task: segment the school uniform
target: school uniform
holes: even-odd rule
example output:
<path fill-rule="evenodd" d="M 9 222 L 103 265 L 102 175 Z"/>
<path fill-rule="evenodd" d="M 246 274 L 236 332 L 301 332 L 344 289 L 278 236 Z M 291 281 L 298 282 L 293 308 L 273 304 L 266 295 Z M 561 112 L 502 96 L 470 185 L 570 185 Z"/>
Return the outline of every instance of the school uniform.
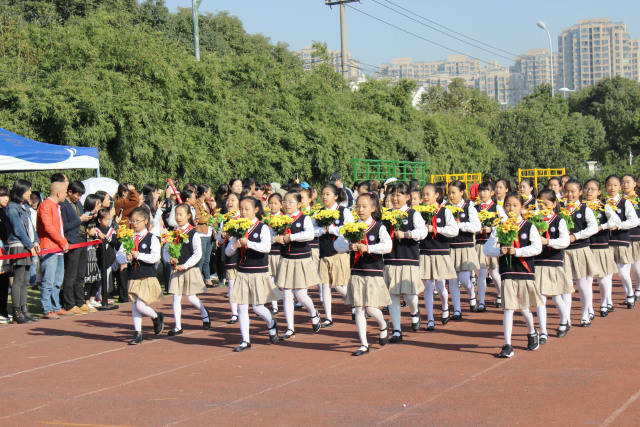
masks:
<path fill-rule="evenodd" d="M 599 267 L 595 260 L 589 245 L 589 238 L 598 232 L 596 219 L 592 210 L 587 207 L 586 203 L 580 202 L 579 206 L 572 211 L 572 218 L 574 225 L 573 229 L 569 230 L 575 237 L 575 241 L 569 245 L 564 254 L 565 274 L 573 280 L 596 276 L 601 274 Z"/>
<path fill-rule="evenodd" d="M 494 257 L 487 257 L 483 250 L 484 245 L 490 236 L 482 231 L 476 235 L 476 244 L 475 248 L 477 253 L 479 265 L 480 269 L 492 270 L 498 267 L 498 259 Z M 489 212 L 496 213 L 498 218 L 507 218 L 504 208 L 492 200 L 486 203 L 482 202 L 475 206 L 478 211 L 484 210 Z"/>
<path fill-rule="evenodd" d="M 403 219 L 402 223 L 399 228 L 399 231 L 412 233 L 410 238 L 397 239 L 393 239 L 393 247 L 390 253 L 384 255 L 383 257 L 385 268 L 384 276 L 391 295 L 418 295 L 424 291 L 424 284 L 422 280 L 420 269 L 420 255 L 419 242 L 427 236 L 428 232 L 421 214 L 406 205 L 399 210 L 407 213 L 407 217 Z"/>
<path fill-rule="evenodd" d="M 419 242 L 421 279 L 426 280 L 446 280 L 456 278 L 457 276 L 451 255 L 450 244 L 450 239 L 457 236 L 458 232 L 458 226 L 450 210 L 441 206 L 433 217 L 432 224 L 434 231 L 428 234 L 426 238 Z"/>
<path fill-rule="evenodd" d="M 201 237 L 194 227 L 189 224 L 177 230 L 188 236 L 188 242 L 183 242 L 181 247 L 177 265 L 182 265 L 185 271 L 176 271 L 174 268 L 171 273 L 170 280 L 169 293 L 176 295 L 196 295 L 205 292 L 206 288 L 202 275 L 198 267 L 198 265 L 203 254 L 202 249 Z"/>
<path fill-rule="evenodd" d="M 536 207 L 536 198 L 531 194 L 528 198 L 527 200 L 524 200 L 522 205 L 524 209 L 529 210 L 535 209 Z"/>
<path fill-rule="evenodd" d="M 610 230 L 609 244 L 613 251 L 615 262 L 620 265 L 631 264 L 634 262 L 631 240 L 630 230 L 636 227 L 640 222 L 632 203 L 621 195 L 619 194 L 609 199 L 615 207 L 613 207 L 620 221 L 616 230 Z"/>
<path fill-rule="evenodd" d="M 566 276 L 564 266 L 564 249 L 568 247 L 570 243 L 569 232 L 565 220 L 555 213 L 550 217 L 544 219 L 550 227 L 543 235 L 548 240 L 548 244 L 543 248 L 540 254 L 536 256 L 534 261 L 535 267 L 535 281 L 536 287 L 541 294 L 545 296 L 552 296 L 570 294 L 574 292 L 572 281 Z"/>
<path fill-rule="evenodd" d="M 157 238 L 145 229 L 134 236 L 134 250 L 139 251 L 138 258 L 131 261 L 128 265 L 127 270 L 129 299 L 134 302 L 140 299 L 148 305 L 160 300 L 163 296 L 162 289 L 158 280 L 155 265 L 160 259 L 160 244 Z M 124 250 L 121 246 L 120 251 L 124 255 Z"/>
<path fill-rule="evenodd" d="M 274 284 L 269 271 L 269 253 L 271 249 L 271 232 L 268 226 L 254 218 L 252 227 L 247 232 L 248 243 L 245 248 L 236 249 L 232 246 L 238 241 L 235 237 L 230 240 L 225 250 L 226 256 L 238 255 L 237 273 L 232 292 L 230 296 L 231 302 L 244 305 L 262 305 L 282 298 L 281 293 Z"/>
<path fill-rule="evenodd" d="M 458 235 L 450 240 L 450 244 L 453 261 L 456 272 L 473 271 L 478 270 L 479 266 L 479 262 L 478 255 L 475 249 L 475 234 L 481 230 L 481 224 L 476 210 L 469 201 L 463 200 L 456 205 L 448 204 L 462 208 L 458 221 L 459 232 Z"/>
<path fill-rule="evenodd" d="M 281 257 L 281 253 L 282 245 L 273 241 L 275 234 L 272 229 L 270 229 L 271 243 L 271 248 L 269 254 L 269 273 L 273 278 L 277 277 L 277 272 Z M 272 216 L 282 215 L 283 213 L 279 212 Z"/>
<path fill-rule="evenodd" d="M 326 234 L 324 227 L 314 225 L 314 231 L 315 235 L 319 240 L 319 272 L 321 283 L 333 286 L 345 286 L 349 283 L 350 273 L 349 255 L 345 253 L 338 253 L 334 247 L 334 243 L 340 235 L 340 229 L 343 225 L 354 221 L 352 213 L 343 206 L 339 206 L 337 203 L 329 209 L 339 211 L 339 218 L 335 220 L 334 224 L 330 225 Z"/>
<path fill-rule="evenodd" d="M 612 228 L 617 228 L 620 222 L 619 218 L 612 208 L 609 204 L 604 203 L 604 211 L 600 210 L 593 213 L 599 223 L 602 230 L 590 237 L 590 247 L 596 263 L 600 271 L 600 278 L 612 275 L 617 272 L 617 266 L 614 255 L 613 247 L 610 246 L 610 234 L 609 230 Z"/>
<path fill-rule="evenodd" d="M 363 253 L 350 252 L 349 256 L 351 272 L 344 303 L 356 307 L 379 307 L 391 305 L 390 294 L 384 279 L 384 265 L 383 256 L 391 251 L 393 243 L 383 223 L 370 218 L 365 222 L 368 227 L 365 234 L 368 251 Z M 334 243 L 334 249 L 341 253 L 349 251 L 349 242 L 341 236 Z"/>
<path fill-rule="evenodd" d="M 236 270 L 237 266 L 238 258 L 238 254 L 234 252 L 231 256 L 227 255 L 225 250 L 222 256 L 225 268 L 225 278 L 228 280 L 235 280 L 237 272 Z M 217 237 L 218 242 L 219 242 L 221 247 L 224 248 L 228 245 L 230 239 L 225 239 L 222 237 L 224 225 L 224 221 L 220 225 L 219 231 Z M 237 215 L 231 219 L 238 219 L 240 215 Z"/>
<path fill-rule="evenodd" d="M 317 266 L 312 259 L 310 242 L 314 239 L 314 230 L 312 221 L 310 217 L 299 211 L 293 215 L 294 222 L 291 225 L 290 243 L 283 246 L 281 250 L 281 260 L 278 269 L 278 273 L 276 278 L 276 282 L 279 288 L 290 289 L 306 289 L 319 284 L 320 280 Z"/>
<path fill-rule="evenodd" d="M 502 255 L 497 236 L 497 229 L 493 230 L 491 236 L 485 244 L 484 250 L 487 255 L 499 257 L 499 269 L 501 277 L 503 290 L 503 302 L 505 310 L 527 310 L 532 307 L 537 307 L 545 303 L 535 283 L 535 257 L 541 253 L 542 247 L 538 231 L 530 222 L 520 219 L 518 235 L 519 247 L 514 255 Z"/>
<path fill-rule="evenodd" d="M 633 262 L 640 260 L 640 225 L 638 225 L 630 229 L 629 231 L 631 247 Z M 636 216 L 640 218 L 640 202 L 634 205 L 630 201 L 636 213 Z"/>

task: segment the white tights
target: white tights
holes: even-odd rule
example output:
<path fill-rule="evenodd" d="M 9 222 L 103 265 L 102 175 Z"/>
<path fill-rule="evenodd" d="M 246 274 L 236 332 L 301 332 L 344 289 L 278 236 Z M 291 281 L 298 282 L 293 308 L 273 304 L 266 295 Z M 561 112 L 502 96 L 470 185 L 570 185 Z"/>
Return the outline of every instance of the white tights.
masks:
<path fill-rule="evenodd" d="M 562 294 L 561 297 L 563 301 L 568 314 L 567 323 L 569 325 L 571 325 L 571 317 L 572 298 L 572 294 Z"/>
<path fill-rule="evenodd" d="M 322 284 L 319 286 L 321 301 L 322 301 L 326 319 L 328 320 L 332 320 L 332 303 L 331 284 Z M 336 290 L 340 293 L 343 298 L 346 296 L 346 286 L 336 286 Z"/>
<path fill-rule="evenodd" d="M 365 307 L 355 307 L 355 320 L 360 340 L 362 346 L 368 347 L 368 343 L 366 330 L 366 326 Z M 386 322 L 383 315 L 381 309 L 374 307 L 366 307 L 366 312 L 373 318 L 378 322 L 379 329 L 383 329 L 385 326 L 385 330 L 380 332 L 380 337 L 383 338 L 386 336 Z"/>
<path fill-rule="evenodd" d="M 391 299 L 392 303 L 389 309 L 390 314 L 394 331 L 401 331 L 401 310 L 400 295 L 391 295 Z M 402 294 L 403 298 L 410 310 L 410 314 L 419 314 L 418 300 L 418 296 L 414 294 L 412 295 Z M 418 320 L 418 316 L 412 318 L 412 323 L 416 323 Z"/>
<path fill-rule="evenodd" d="M 618 270 L 619 275 L 624 289 L 627 297 L 633 296 L 634 292 L 633 293 L 633 288 L 631 276 L 631 270 L 632 264 L 617 264 Z"/>
<path fill-rule="evenodd" d="M 135 332 L 142 332 L 142 315 L 148 316 L 154 319 L 157 317 L 157 313 L 149 306 L 142 300 L 139 297 L 132 305 L 132 315 L 134 326 Z"/>
<path fill-rule="evenodd" d="M 250 323 L 247 304 L 238 304 L 238 317 L 242 340 L 247 343 L 250 343 L 250 338 L 249 329 Z M 264 305 L 252 305 L 253 310 L 259 317 L 265 321 L 268 328 L 273 326 L 273 321 L 271 313 Z M 268 330 L 270 335 L 274 335 L 276 331 L 275 327 Z"/>
<path fill-rule="evenodd" d="M 471 281 L 471 273 L 468 271 L 462 271 L 457 273 L 457 279 L 449 279 L 449 291 L 451 294 L 454 307 L 454 311 L 461 312 L 460 294 L 460 290 L 458 286 L 458 282 L 468 291 L 470 300 L 472 300 L 476 297 L 473 285 Z M 485 284 L 486 287 L 486 281 Z"/>
<path fill-rule="evenodd" d="M 503 325 L 505 341 L 505 344 L 511 345 L 511 340 L 513 324 L 513 320 L 514 310 L 506 309 L 504 310 Z M 520 310 L 526 322 L 529 334 L 533 334 L 535 331 L 534 325 L 533 316 L 530 310 L 526 309 L 527 310 Z"/>
<path fill-rule="evenodd" d="M 638 260 L 631 264 L 631 269 L 636 280 L 636 287 L 637 291 L 640 291 L 640 260 Z"/>
<path fill-rule="evenodd" d="M 564 325 L 568 324 L 570 315 L 570 307 L 568 307 L 565 301 L 564 295 L 557 295 L 552 297 L 552 299 L 558 309 L 560 317 L 560 325 Z M 564 327 L 559 327 L 564 331 Z M 570 298 L 570 294 L 566 294 Z"/>
<path fill-rule="evenodd" d="M 584 277 L 576 280 L 580 297 L 582 312 L 581 319 L 588 321 L 589 319 L 589 314 L 593 313 L 593 298 L 592 277 Z"/>
<path fill-rule="evenodd" d="M 317 317 L 317 311 L 314 306 L 313 302 L 307 293 L 307 289 L 284 289 L 284 309 L 287 328 L 293 331 L 295 330 L 294 321 L 294 293 L 296 298 L 307 310 L 312 318 L 312 323 L 315 324 L 320 321 Z"/>
<path fill-rule="evenodd" d="M 478 286 L 478 303 L 485 305 L 486 288 L 486 284 L 487 274 L 488 273 L 497 289 L 497 297 L 501 299 L 501 279 L 499 273 L 499 269 L 495 268 L 491 270 L 487 270 L 486 268 L 480 268 L 478 272 L 478 278 L 477 282 Z"/>
<path fill-rule="evenodd" d="M 238 304 L 230 301 L 230 307 L 232 316 L 238 316 Z M 230 300 L 235 280 L 233 279 L 228 279 L 228 294 L 229 300 Z"/>
<path fill-rule="evenodd" d="M 424 297 L 427 314 L 429 321 L 434 321 L 433 308 L 433 304 L 434 290 L 437 288 L 442 304 L 442 311 L 448 310 L 448 293 L 445 284 L 445 280 L 424 280 L 425 288 Z"/>
<path fill-rule="evenodd" d="M 178 331 L 178 330 L 182 329 L 181 322 L 181 309 L 182 295 L 173 295 L 173 308 L 175 324 L 174 330 Z M 195 295 L 188 295 L 187 300 L 197 309 L 201 310 L 202 319 L 205 320 L 208 316 L 205 308 L 200 299 Z"/>
<path fill-rule="evenodd" d="M 601 309 L 607 309 L 608 305 L 612 305 L 612 275 L 607 275 L 607 276 L 599 278 L 599 284 L 601 299 L 601 304 L 600 302 Z"/>

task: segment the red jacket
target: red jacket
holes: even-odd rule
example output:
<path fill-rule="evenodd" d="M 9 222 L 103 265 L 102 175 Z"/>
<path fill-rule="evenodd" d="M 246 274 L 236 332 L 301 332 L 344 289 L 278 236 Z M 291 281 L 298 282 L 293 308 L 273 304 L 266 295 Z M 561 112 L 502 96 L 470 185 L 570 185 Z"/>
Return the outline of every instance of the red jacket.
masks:
<path fill-rule="evenodd" d="M 62 233 L 61 226 L 61 219 L 58 204 L 50 198 L 48 198 L 39 205 L 37 213 L 37 231 L 40 241 L 41 249 L 59 248 L 62 249 L 69 243 Z"/>

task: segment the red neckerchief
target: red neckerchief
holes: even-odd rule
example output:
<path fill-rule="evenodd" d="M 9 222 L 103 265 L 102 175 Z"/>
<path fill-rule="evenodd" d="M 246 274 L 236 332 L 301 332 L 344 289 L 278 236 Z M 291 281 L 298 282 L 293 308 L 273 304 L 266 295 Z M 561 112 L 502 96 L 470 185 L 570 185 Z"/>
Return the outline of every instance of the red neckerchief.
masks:
<path fill-rule="evenodd" d="M 481 202 L 481 205 L 480 203 L 481 210 L 486 210 L 492 207 L 494 203 L 493 199 L 492 201 L 491 199 L 488 204 Z"/>
<path fill-rule="evenodd" d="M 440 211 L 442 207 L 438 203 L 438 207 L 437 211 L 435 211 L 431 221 L 433 230 L 432 234 L 434 239 L 437 235 L 437 216 Z"/>
<path fill-rule="evenodd" d="M 372 222 L 368 229 L 365 232 L 363 238 L 360 243 L 361 243 L 365 244 L 368 248 L 368 243 L 367 234 L 373 227 L 376 223 L 376 221 L 372 219 Z M 360 250 L 356 252 L 354 256 L 354 260 L 352 268 L 355 266 L 363 254 Z"/>
<path fill-rule="evenodd" d="M 246 262 L 246 255 L 247 249 L 246 245 L 241 247 L 241 252 L 239 264 L 242 264 L 245 260 Z M 252 227 L 245 232 L 244 237 L 244 238 L 248 238 L 248 237 L 257 227 L 260 223 L 259 219 Z"/>
<path fill-rule="evenodd" d="M 529 273 L 531 273 L 531 271 L 528 265 L 525 260 L 521 257 L 516 257 L 522 264 Z M 516 239 L 514 242 L 514 248 L 520 248 L 519 236 L 519 232 L 517 237 L 516 235 Z M 526 222 L 527 221 L 523 219 L 519 224 L 518 222 L 519 230 L 519 231 Z"/>
<path fill-rule="evenodd" d="M 292 217 L 293 221 L 292 224 L 300 218 L 300 217 L 305 213 L 301 210 L 298 215 L 297 215 L 294 217 Z M 285 234 L 292 234 L 290 228 L 287 228 L 285 232 Z M 287 245 L 289 253 L 291 250 L 291 242 Z"/>
<path fill-rule="evenodd" d="M 577 202 L 567 202 L 567 204 L 565 206 L 569 204 L 571 204 L 573 205 L 577 203 L 577 204 L 573 210 L 570 210 L 570 212 L 572 215 L 579 210 L 582 205 L 582 201 L 578 200 Z"/>

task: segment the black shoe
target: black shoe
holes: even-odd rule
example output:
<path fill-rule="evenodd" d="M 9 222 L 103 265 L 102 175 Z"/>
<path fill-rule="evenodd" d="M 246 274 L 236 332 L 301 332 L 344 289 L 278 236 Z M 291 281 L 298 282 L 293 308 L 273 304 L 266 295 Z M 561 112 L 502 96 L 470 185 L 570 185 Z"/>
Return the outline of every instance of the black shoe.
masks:
<path fill-rule="evenodd" d="M 384 346 L 389 342 L 388 331 L 388 322 L 387 324 L 385 327 L 385 328 L 380 329 L 380 333 L 386 332 L 387 333 L 385 337 L 384 338 L 380 337 L 379 338 L 379 344 L 380 346 Z"/>
<path fill-rule="evenodd" d="M 394 330 L 392 336 L 389 341 L 391 343 L 398 343 L 402 341 L 402 332 L 399 330 Z"/>
<path fill-rule="evenodd" d="M 268 327 L 269 335 L 269 339 L 271 343 L 272 344 L 276 344 L 279 340 L 278 332 L 277 327 L 277 323 L 275 318 L 272 318 L 272 325 L 269 329 Z M 271 331 L 274 330 L 275 328 L 275 334 L 271 334 Z"/>
<path fill-rule="evenodd" d="M 240 346 L 235 347 L 233 351 L 236 352 L 241 352 L 243 351 L 251 348 L 251 344 L 244 341 L 239 345 Z"/>
<path fill-rule="evenodd" d="M 286 341 L 291 339 L 295 337 L 295 331 L 291 330 L 292 329 L 287 329 L 285 333 L 282 337 L 281 339 L 282 341 Z"/>
<path fill-rule="evenodd" d="M 590 321 L 586 319 L 582 319 L 580 323 L 580 327 L 589 327 L 591 323 Z"/>
<path fill-rule="evenodd" d="M 607 307 L 601 307 L 600 314 L 601 317 L 607 317 L 608 315 L 608 311 Z"/>
<path fill-rule="evenodd" d="M 355 352 L 351 354 L 354 356 L 359 356 L 370 353 L 369 352 L 369 347 L 363 346 L 362 346 Z M 364 351 L 363 349 L 364 347 Z"/>
<path fill-rule="evenodd" d="M 562 324 L 558 326 L 560 326 L 557 330 L 557 337 L 560 338 L 564 337 L 566 336 L 568 331 L 567 326 L 569 325 L 565 324 Z M 566 329 L 562 330 L 560 328 L 561 327 L 564 326 L 565 328 Z"/>
<path fill-rule="evenodd" d="M 322 325 L 319 313 L 317 312 L 316 316 L 315 316 L 311 318 L 312 320 L 312 328 L 314 333 L 318 333 L 321 328 L 322 328 Z M 314 324 L 313 322 L 313 318 L 314 319 L 318 318 L 318 322 Z"/>
<path fill-rule="evenodd" d="M 136 332 L 133 339 L 129 342 L 129 345 L 135 345 L 139 344 L 143 341 L 143 337 L 142 332 Z"/>
<path fill-rule="evenodd" d="M 418 318 L 418 321 L 414 323 L 413 320 L 411 325 L 412 331 L 416 332 L 419 331 L 421 324 L 420 316 L 419 313 L 415 313 L 417 314 L 411 314 L 412 320 L 414 316 Z"/>
<path fill-rule="evenodd" d="M 206 317 L 204 318 L 208 319 L 205 321 L 203 317 L 203 330 L 209 330 L 211 327 L 211 318 L 209 310 L 205 308 L 206 313 Z"/>
<path fill-rule="evenodd" d="M 540 334 L 539 337 L 539 344 L 542 345 L 546 344 L 547 340 L 548 340 L 548 336 L 545 334 Z"/>
<path fill-rule="evenodd" d="M 445 310 L 443 310 L 441 318 L 441 323 L 444 325 L 446 325 L 450 320 L 449 308 Z M 445 315 L 444 317 L 444 313 L 447 313 L 446 317 Z"/>
<path fill-rule="evenodd" d="M 156 335 L 161 334 L 164 328 L 164 320 L 163 322 L 164 317 L 163 313 L 157 313 L 157 316 L 153 321 L 154 332 Z"/>
<path fill-rule="evenodd" d="M 277 306 L 276 308 L 272 308 L 271 311 L 272 316 L 274 316 L 278 314 L 278 311 L 279 313 Z"/>
<path fill-rule="evenodd" d="M 232 315 L 229 321 L 225 322 L 228 324 L 234 324 L 238 322 L 238 316 L 236 315 Z"/>
<path fill-rule="evenodd" d="M 635 305 L 635 300 L 633 296 L 629 297 L 627 297 L 626 301 L 627 309 L 633 309 Z"/>
<path fill-rule="evenodd" d="M 500 297 L 499 296 L 496 300 L 495 304 L 496 308 L 502 308 L 502 298 Z"/>
<path fill-rule="evenodd" d="M 21 324 L 28 323 L 32 323 L 31 321 L 27 321 L 24 316 L 20 308 L 15 308 L 14 306 L 13 311 L 13 321 L 16 323 Z"/>
<path fill-rule="evenodd" d="M 22 306 L 21 310 L 24 317 L 27 321 L 28 323 L 32 323 L 37 321 L 38 319 L 31 317 L 28 311 L 27 306 Z"/>
<path fill-rule="evenodd" d="M 433 331 L 435 328 L 435 322 L 433 320 L 429 320 L 427 324 L 426 330 L 429 331 Z"/>
<path fill-rule="evenodd" d="M 389 310 L 388 306 L 384 306 L 381 310 L 383 314 L 389 314 Z M 354 315 L 355 316 L 352 312 L 352 315 L 355 319 Z"/>
<path fill-rule="evenodd" d="M 537 331 L 536 331 L 532 334 L 527 334 L 528 342 L 527 350 L 532 351 L 536 351 L 539 347 L 539 335 Z"/>
<path fill-rule="evenodd" d="M 500 353 L 496 356 L 499 358 L 511 358 L 514 354 L 514 350 L 512 346 L 508 344 L 505 344 L 502 348 Z"/>
<path fill-rule="evenodd" d="M 328 328 L 333 326 L 334 324 L 332 320 L 328 319 L 326 319 L 321 325 L 322 328 Z"/>
<path fill-rule="evenodd" d="M 406 301 L 402 300 L 401 303 L 401 307 L 403 308 L 407 306 Z"/>
<path fill-rule="evenodd" d="M 615 310 L 613 305 L 607 305 L 607 310 L 609 313 L 614 311 Z"/>
<path fill-rule="evenodd" d="M 478 310 L 477 302 L 476 298 L 473 298 L 469 300 L 470 307 L 470 311 L 476 313 L 474 312 L 478 312 Z"/>
<path fill-rule="evenodd" d="M 593 321 L 595 317 L 594 313 L 589 313 L 589 321 Z"/>
<path fill-rule="evenodd" d="M 462 319 L 462 315 L 460 311 L 454 311 L 454 313 L 452 317 L 451 315 L 451 320 L 456 321 L 460 321 Z"/>
<path fill-rule="evenodd" d="M 486 308 L 485 304 L 480 303 L 477 308 L 477 312 L 482 313 L 486 312 Z"/>
<path fill-rule="evenodd" d="M 174 336 L 183 334 L 183 329 L 181 329 L 177 330 L 173 329 L 168 332 L 168 336 Z"/>

